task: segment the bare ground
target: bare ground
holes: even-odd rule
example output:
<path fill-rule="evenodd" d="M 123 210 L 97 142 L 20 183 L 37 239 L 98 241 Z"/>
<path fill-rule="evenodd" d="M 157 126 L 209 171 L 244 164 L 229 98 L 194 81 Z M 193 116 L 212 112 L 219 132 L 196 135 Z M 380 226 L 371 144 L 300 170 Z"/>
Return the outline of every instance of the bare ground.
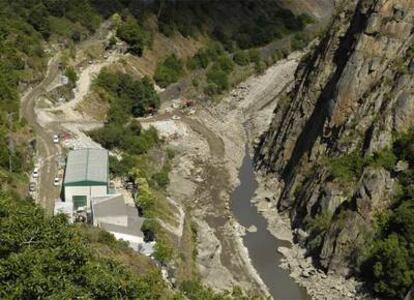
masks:
<path fill-rule="evenodd" d="M 236 88 L 216 106 L 198 106 L 195 116 L 188 116 L 180 112 L 168 113 L 143 121 L 148 124 L 165 121 L 174 114 L 180 116 L 180 120 L 174 121 L 188 128 L 187 133 L 171 139 L 170 143 L 179 153 L 172 173 L 169 191 L 173 198 L 191 207 L 193 220 L 198 225 L 197 240 L 197 263 L 200 274 L 205 284 L 217 289 L 230 289 L 235 286 L 240 286 L 244 289 L 268 294 L 267 289 L 252 265 L 247 251 L 241 239 L 245 229 L 241 227 L 233 217 L 229 207 L 230 194 L 238 184 L 238 171 L 245 153 L 245 145 L 251 142 L 267 128 L 279 94 L 284 92 L 292 84 L 294 71 L 302 54 L 296 52 L 288 58 L 271 67 L 262 76 L 253 76 Z"/>

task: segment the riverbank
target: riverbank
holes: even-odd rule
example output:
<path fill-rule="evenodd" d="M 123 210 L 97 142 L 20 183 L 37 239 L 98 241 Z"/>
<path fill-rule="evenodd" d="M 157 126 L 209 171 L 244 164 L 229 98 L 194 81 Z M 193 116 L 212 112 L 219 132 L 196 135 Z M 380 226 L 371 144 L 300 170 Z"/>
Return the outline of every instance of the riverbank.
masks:
<path fill-rule="evenodd" d="M 294 73 L 303 53 L 296 52 L 268 69 L 261 75 L 251 77 L 234 89 L 216 105 L 198 105 L 194 107 L 195 112 L 189 115 L 174 108 L 174 102 L 164 102 L 158 116 L 142 120 L 143 126 L 155 126 L 166 139 L 176 154 L 170 175 L 169 195 L 191 211 L 191 219 L 197 226 L 196 257 L 197 269 L 203 282 L 214 289 L 225 290 L 237 286 L 254 293 L 269 295 L 268 288 L 257 271 L 248 251 L 243 242 L 244 235 L 256 229 L 241 226 L 230 211 L 230 196 L 239 184 L 239 173 L 245 154 L 245 145 L 250 143 L 268 127 L 279 94 L 288 89 L 293 81 Z"/>
<path fill-rule="evenodd" d="M 281 260 L 280 267 L 290 272 L 290 277 L 301 286 L 305 288 L 308 294 L 314 299 L 332 300 L 353 299 L 369 299 L 362 291 L 362 284 L 353 278 L 346 279 L 342 276 L 338 276 L 334 274 L 326 274 L 313 266 L 311 257 L 306 257 L 306 251 L 297 244 L 293 244 L 293 236 L 289 218 L 285 215 L 280 215 L 276 207 L 276 203 L 280 189 L 280 185 L 275 179 L 257 174 L 258 188 L 255 196 L 252 201 L 268 223 L 268 229 L 274 237 L 289 242 L 289 247 L 279 247 L 276 251 L 285 257 Z"/>
<path fill-rule="evenodd" d="M 245 228 L 247 228 L 246 232 L 243 236 L 243 243 L 249 252 L 249 256 L 254 266 L 262 279 L 268 288 L 270 293 L 274 299 L 288 299 L 303 300 L 310 299 L 303 287 L 301 287 L 290 278 L 288 272 L 280 267 L 280 263 L 283 256 L 274 250 L 283 247 L 288 247 L 291 245 L 286 241 L 280 240 L 274 237 L 267 228 L 268 224 L 265 218 L 259 213 L 257 208 L 251 201 L 256 191 L 258 184 L 256 180 L 252 161 L 246 148 L 246 153 L 241 167 L 239 173 L 240 184 L 234 191 L 231 196 L 231 211 L 239 223 Z"/>

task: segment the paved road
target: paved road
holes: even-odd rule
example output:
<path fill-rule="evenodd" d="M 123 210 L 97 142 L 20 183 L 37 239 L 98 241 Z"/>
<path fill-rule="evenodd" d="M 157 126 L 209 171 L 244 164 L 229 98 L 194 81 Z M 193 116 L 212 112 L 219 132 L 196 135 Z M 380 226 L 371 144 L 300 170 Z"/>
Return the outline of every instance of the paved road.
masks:
<path fill-rule="evenodd" d="M 46 128 L 44 128 L 38 123 L 35 108 L 36 103 L 40 96 L 44 93 L 46 88 L 59 74 L 58 61 L 54 58 L 49 62 L 47 73 L 44 79 L 36 86 L 31 90 L 22 98 L 21 109 L 21 114 L 26 120 L 33 130 L 36 137 L 37 152 L 37 156 L 40 160 L 41 164 L 39 169 L 40 175 L 38 182 L 38 196 L 36 202 L 46 209 L 49 213 L 53 211 L 55 199 L 59 196 L 60 189 L 54 186 L 53 183 L 54 178 L 57 174 L 58 168 L 56 159 L 61 151 L 61 147 L 53 143 L 52 137 L 57 128 L 53 126 Z"/>

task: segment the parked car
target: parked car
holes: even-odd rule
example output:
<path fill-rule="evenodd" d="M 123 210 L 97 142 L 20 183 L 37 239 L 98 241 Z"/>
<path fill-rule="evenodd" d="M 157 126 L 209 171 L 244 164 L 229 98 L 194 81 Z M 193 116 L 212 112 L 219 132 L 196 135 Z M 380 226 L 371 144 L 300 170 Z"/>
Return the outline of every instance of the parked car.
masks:
<path fill-rule="evenodd" d="M 53 142 L 56 144 L 60 143 L 59 142 L 59 136 L 56 134 L 54 134 L 53 137 Z"/>
<path fill-rule="evenodd" d="M 55 177 L 54 180 L 53 184 L 55 185 L 53 186 L 59 186 L 60 184 L 60 178 L 59 177 Z"/>
<path fill-rule="evenodd" d="M 39 176 L 39 169 L 37 168 L 35 168 L 32 173 L 32 177 L 34 178 L 38 178 Z"/>
<path fill-rule="evenodd" d="M 36 183 L 34 182 L 30 182 L 29 185 L 29 192 L 34 192 L 36 189 Z"/>

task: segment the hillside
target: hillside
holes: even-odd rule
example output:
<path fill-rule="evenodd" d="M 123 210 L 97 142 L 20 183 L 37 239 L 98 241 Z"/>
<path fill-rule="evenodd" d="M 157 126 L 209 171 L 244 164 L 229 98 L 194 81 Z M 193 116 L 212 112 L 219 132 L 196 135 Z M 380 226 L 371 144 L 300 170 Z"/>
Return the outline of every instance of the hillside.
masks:
<path fill-rule="evenodd" d="M 266 67 L 289 53 L 306 45 L 310 38 L 300 34 L 306 25 L 315 21 L 305 14 L 294 14 L 274 1 L 240 1 L 236 2 L 210 1 L 95 1 L 91 0 L 59 1 L 18 1 L 0 0 L 0 231 L 1 246 L 0 253 L 0 297 L 14 299 L 52 298 L 127 299 L 251 299 L 265 290 L 257 282 L 243 251 L 238 254 L 240 261 L 228 263 L 232 271 L 223 284 L 211 285 L 215 290 L 204 286 L 196 269 L 198 233 L 189 209 L 179 220 L 180 206 L 168 197 L 167 189 L 174 152 L 167 148 L 155 129 L 143 129 L 136 118 L 145 117 L 159 108 L 160 100 L 154 89 L 150 76 L 168 91 L 168 87 L 191 77 L 193 73 L 202 73 L 203 81 L 198 90 L 210 97 L 224 94 L 234 85 L 255 72 L 263 72 Z M 90 100 L 83 117 L 91 119 L 99 114 L 106 122 L 103 128 L 88 133 L 107 148 L 121 154 L 126 159 L 111 161 L 111 176 L 128 176 L 140 184 L 141 192 L 135 201 L 145 209 L 145 232 L 156 236 L 157 246 L 153 259 L 137 254 L 105 232 L 87 225 L 70 225 L 63 216 L 49 216 L 59 190 L 50 184 L 58 172 L 57 159 L 65 151 L 64 146 L 52 144 L 51 133 L 62 130 L 64 107 L 73 114 L 69 117 L 79 116 L 76 105 L 85 97 Z M 28 196 L 27 184 L 35 163 L 40 165 L 41 178 L 37 182 L 42 196 L 35 205 Z M 284 37 L 290 41 L 283 51 L 266 53 L 268 60 L 264 62 L 259 50 L 275 41 L 283 42 Z M 226 255 L 240 244 L 235 236 L 225 244 Z M 160 265 L 177 277 L 167 281 L 161 274 Z M 62 95 L 72 100 L 53 111 Z M 49 112 L 58 120 L 49 124 L 42 117 Z M 196 129 L 205 128 L 196 121 L 188 120 Z M 239 284 L 248 289 L 248 297 L 238 288 Z M 227 180 L 223 180 L 219 188 L 228 189 Z M 109 51 L 112 55 L 106 63 L 102 61 Z M 241 69 L 245 77 L 235 78 Z M 175 227 L 181 228 L 180 236 L 175 234 Z M 62 78 L 69 82 L 66 86 L 61 85 Z M 77 124 L 76 118 L 68 121 Z"/>
<path fill-rule="evenodd" d="M 341 5 L 339 13 L 315 50 L 303 60 L 296 73 L 295 89 L 278 102 L 270 128 L 263 137 L 256 153 L 256 164 L 260 171 L 277 180 L 273 188 L 275 202 L 279 210 L 289 215 L 297 243 L 306 248 L 306 256 L 313 257 L 313 264 L 329 274 L 333 273 L 348 277 L 353 276 L 364 281 L 369 291 L 377 296 L 387 298 L 404 298 L 414 279 L 414 265 L 412 247 L 414 235 L 413 226 L 412 163 L 414 113 L 413 100 L 413 46 L 414 6 L 412 1 L 346 1 Z"/>

